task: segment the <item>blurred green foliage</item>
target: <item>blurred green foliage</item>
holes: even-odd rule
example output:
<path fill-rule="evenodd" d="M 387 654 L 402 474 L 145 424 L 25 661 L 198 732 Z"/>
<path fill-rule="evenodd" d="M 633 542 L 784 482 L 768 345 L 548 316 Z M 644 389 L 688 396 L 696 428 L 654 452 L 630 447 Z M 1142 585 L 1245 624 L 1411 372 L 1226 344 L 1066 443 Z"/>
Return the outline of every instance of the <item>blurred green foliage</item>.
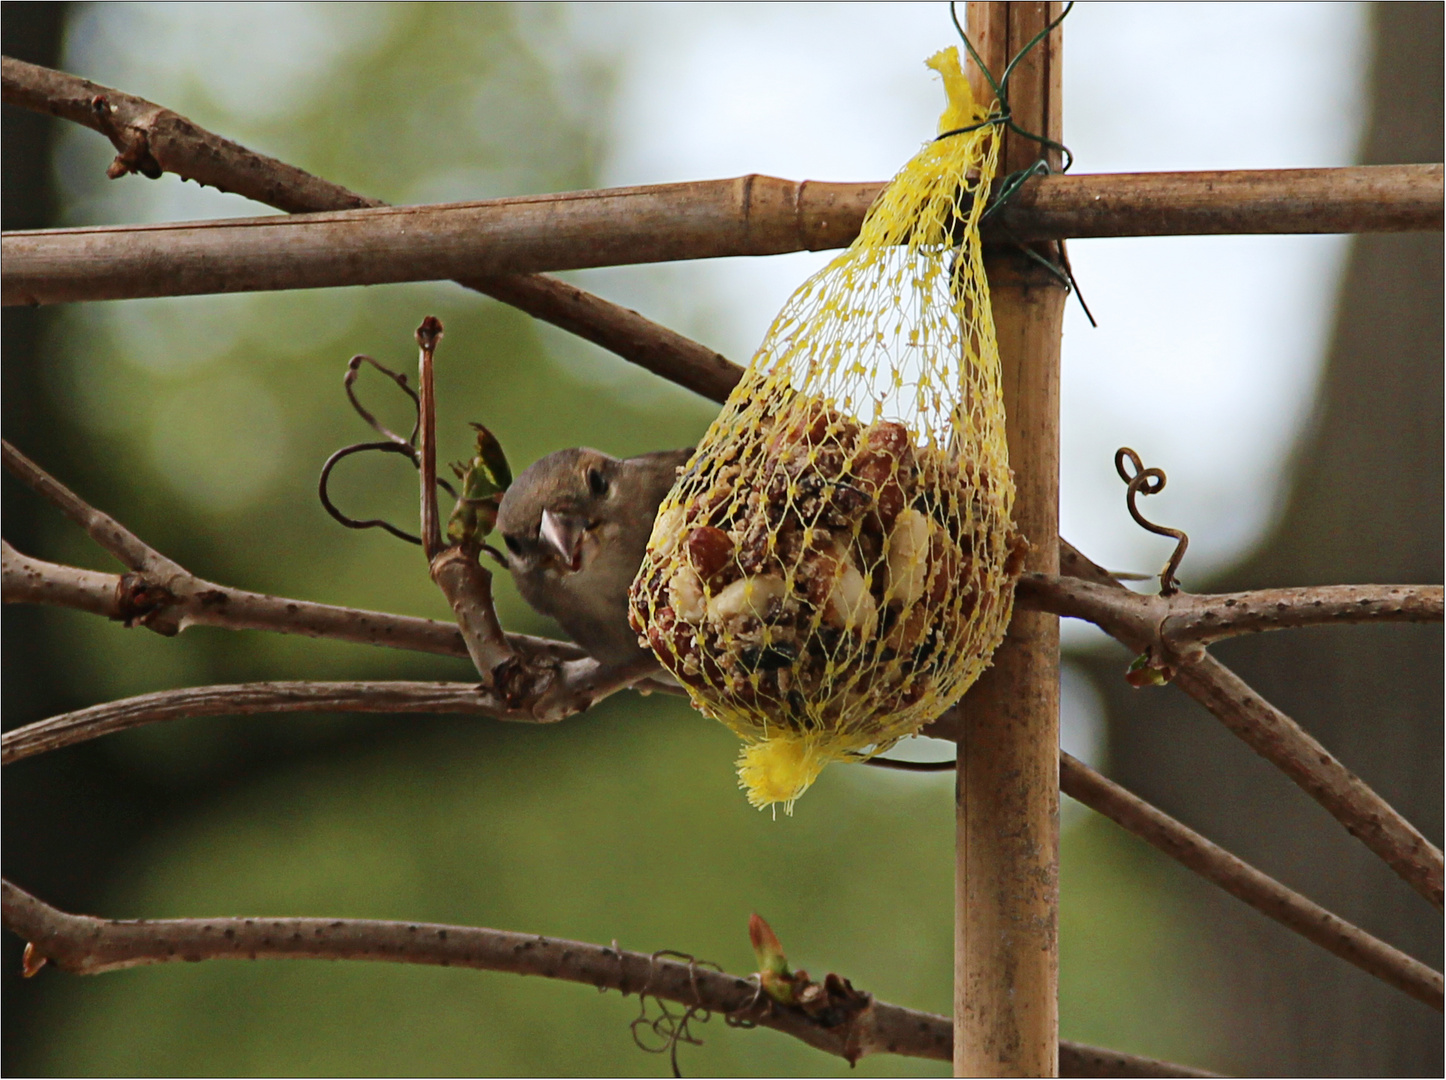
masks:
<path fill-rule="evenodd" d="M 175 723 L 117 736 L 105 745 L 116 761 L 160 780 L 216 773 L 255 729 L 281 741 L 277 764 L 153 834 L 106 893 L 105 915 L 161 917 L 212 914 L 326 915 L 448 921 L 690 953 L 747 971 L 749 911 L 765 913 L 798 966 L 839 972 L 888 1001 L 949 1013 L 952 960 L 952 793 L 950 779 L 835 767 L 787 819 L 751 811 L 733 782 L 734 737 L 675 700 L 627 697 L 553 729 L 436 719 L 283 718 Z M 437 363 L 442 458 L 469 457 L 472 419 L 488 425 L 518 469 L 558 446 L 589 444 L 619 455 L 688 444 L 703 432 L 714 407 L 610 356 L 536 328 L 526 316 L 450 284 L 80 305 L 65 312 L 45 357 L 53 396 L 83 430 L 92 479 L 83 493 L 197 572 L 225 583 L 303 598 L 447 618 L 418 551 L 380 534 L 343 531 L 317 505 L 314 476 L 329 451 L 369 435 L 341 395 L 346 358 L 365 351 L 397 370 L 415 370 L 414 326 L 429 313 L 447 326 Z M 69 46 L 86 75 L 156 98 L 218 131 L 364 192 L 401 202 L 589 186 L 607 94 L 606 72 L 556 72 L 528 44 L 549 16 L 498 5 L 321 5 L 302 13 L 338 43 L 265 102 L 213 94 L 205 49 L 229 18 L 297 19 L 296 9 L 248 8 L 166 37 L 167 21 L 201 18 L 178 7 L 87 9 Z M 33 1033 L 30 1067 L 43 1074 L 665 1074 L 666 1063 L 637 1051 L 627 1030 L 637 1004 L 580 987 L 491 973 L 362 964 L 221 963 L 140 969 L 84 980 L 61 975 Z M 1089 819 L 1065 831 L 1062 873 L 1062 1013 L 1065 1037 L 1199 1062 L 1212 1053 L 1195 986 L 1204 976 L 1165 870 L 1109 824 Z M 170 641 L 69 612 L 51 612 L 77 699 L 97 701 L 171 686 L 263 678 L 468 678 L 464 662 L 289 637 L 197 630 Z M 72 132 L 59 159 L 72 220 L 133 220 L 172 212 L 256 213 L 232 200 L 168 202 L 137 177 L 109 186 L 102 175 L 111 150 L 91 132 Z M 843 1074 L 848 1066 L 771 1032 L 731 1032 L 716 1018 L 682 1060 L 690 1074 Z M 402 460 L 358 458 L 340 468 L 334 494 L 342 506 L 414 527 L 415 479 Z M 42 555 L 98 567 L 107 563 L 74 529 L 57 524 Z M 556 634 L 499 579 L 499 614 L 510 629 Z M 364 399 L 405 431 L 405 403 L 382 379 L 362 377 Z M 946 1075 L 945 1065 L 882 1057 L 860 1062 L 863 1075 Z M 150 50 L 106 47 L 123 34 L 148 35 Z M 370 29 L 342 31 L 362 11 Z"/>

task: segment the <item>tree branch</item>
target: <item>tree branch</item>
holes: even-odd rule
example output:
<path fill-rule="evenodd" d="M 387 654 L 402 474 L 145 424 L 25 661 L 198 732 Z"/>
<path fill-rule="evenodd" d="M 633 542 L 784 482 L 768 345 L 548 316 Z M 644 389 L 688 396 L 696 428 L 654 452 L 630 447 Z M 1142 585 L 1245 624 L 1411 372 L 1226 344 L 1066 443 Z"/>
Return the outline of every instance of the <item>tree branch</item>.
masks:
<path fill-rule="evenodd" d="M 741 377 L 743 369 L 711 349 L 641 315 L 556 278 L 541 274 L 494 277 L 467 277 L 458 283 L 508 304 L 612 352 L 626 360 L 710 400 L 722 402 Z"/>
<path fill-rule="evenodd" d="M 757 981 L 693 963 L 601 945 L 474 927 L 352 919 L 294 918 L 232 918 L 157 920 L 108 920 L 64 913 L 6 881 L 2 882 L 4 926 L 32 944 L 31 965 L 46 961 L 75 974 L 94 974 L 153 964 L 212 959 L 345 959 L 462 967 L 552 978 L 697 1006 L 789 1034 L 816 1048 L 854 1061 L 867 1054 L 886 1052 L 937 1060 L 950 1060 L 953 1032 L 948 1018 L 875 1001 L 847 1022 L 829 1027 L 797 1008 L 781 1006 L 759 995 Z M 1061 1075 L 1199 1077 L 1216 1074 L 1088 1046 L 1061 1042 Z"/>
<path fill-rule="evenodd" d="M 477 683 L 406 681 L 277 681 L 215 685 L 159 691 L 108 702 L 37 721 L 5 732 L 0 738 L 0 764 L 7 764 L 154 722 L 210 716 L 236 716 L 282 713 L 411 713 L 481 715 L 500 720 L 549 723 L 566 718 L 633 684 L 657 668 L 643 656 L 634 665 L 615 668 L 586 657 L 565 662 L 537 694 L 518 700 L 501 691 Z"/>
<path fill-rule="evenodd" d="M 413 207 L 372 207 L 292 216 L 9 232 L 0 239 L 0 302 L 10 305 L 440 280 L 846 247 L 882 185 L 797 182 L 758 175 L 735 178 Z M 1041 178 L 1030 181 L 1068 199 L 1093 222 L 1109 207 L 1113 225 L 1091 235 L 1237 233 L 1254 220 L 1263 232 L 1369 231 L 1381 205 L 1421 207 L 1410 228 L 1441 228 L 1442 165 L 1380 165 L 1321 170 Z M 1165 203 L 1176 196 L 1189 211 L 1175 218 Z M 1355 208 L 1348 216 L 1332 212 L 1339 200 Z"/>
<path fill-rule="evenodd" d="M 1077 577 L 1026 574 L 1016 588 L 1016 602 L 1020 607 L 1088 620 L 1126 643 L 1148 642 L 1161 659 L 1191 664 L 1205 657 L 1204 646 L 1240 634 L 1319 625 L 1374 622 L 1440 622 L 1443 616 L 1443 590 L 1441 586 L 1391 585 L 1344 585 L 1271 589 L 1212 595 L 1177 593 L 1168 597 L 1138 594 L 1124 588 L 1088 582 Z"/>
<path fill-rule="evenodd" d="M 1288 776 L 1438 909 L 1443 906 L 1443 880 L 1446 870 L 1443 854 L 1398 812 L 1287 715 L 1269 703 L 1216 658 L 1206 655 L 1200 661 L 1182 666 L 1172 681 L 1202 704 L 1244 742 Z M 1128 592 L 1103 569 L 1061 539 L 1061 572 L 1110 589 Z M 1150 644 L 1149 638 L 1136 638 L 1122 627 L 1120 641 L 1142 653 Z"/>
<path fill-rule="evenodd" d="M 0 762 L 6 764 L 146 724 L 184 718 L 285 713 L 363 712 L 482 715 L 497 719 L 535 721 L 535 711 L 516 708 L 485 688 L 466 683 L 355 682 L 270 682 L 185 688 L 141 695 L 63 714 L 7 732 L 0 741 Z M 1423 964 L 1339 918 L 1222 849 L 1068 755 L 1060 755 L 1061 789 L 1270 917 L 1340 957 L 1439 1010 L 1442 1006 L 1442 977 Z M 953 764 L 881 761 L 877 764 L 925 770 Z"/>
<path fill-rule="evenodd" d="M 6 732 L 0 740 L 0 763 L 7 764 L 125 730 L 161 721 L 211 716 L 236 716 L 282 713 L 409 713 L 479 715 L 499 720 L 541 722 L 531 707 L 518 707 L 487 688 L 474 683 L 403 681 L 353 681 L 337 682 L 277 681 L 240 684 L 222 684 L 155 692 L 109 702 L 38 721 Z M 605 694 L 593 693 L 570 711 L 575 713 Z M 569 714 L 550 716 L 548 720 L 564 719 Z"/>
<path fill-rule="evenodd" d="M 1443 982 L 1440 973 L 1333 914 L 1236 857 L 1061 750 L 1060 757 L 1060 790 L 1112 821 L 1257 910 L 1318 945 L 1440 1011 L 1443 1007 Z M 863 764 L 910 772 L 953 772 L 955 761 L 913 761 L 876 756 Z"/>
<path fill-rule="evenodd" d="M 121 577 L 50 563 L 20 554 L 8 542 L 0 541 L 4 602 L 48 603 L 77 608 L 152 629 L 169 637 L 192 625 L 211 625 L 234 629 L 262 629 L 465 657 L 468 653 L 459 628 L 431 620 L 288 599 L 220 586 L 195 575 L 156 551 L 107 515 L 91 506 L 6 442 L 2 442 L 5 468 L 54 504 L 127 564 L 140 568 Z M 565 661 L 586 657 L 586 652 L 571 644 L 523 635 L 510 635 L 508 644 L 538 660 Z"/>
<path fill-rule="evenodd" d="M 156 167 L 145 174 L 154 176 L 162 170 L 293 213 L 383 206 L 382 201 L 366 197 L 210 133 L 182 116 L 151 102 L 67 74 L 7 58 L 2 59 L 4 102 L 77 122 L 106 134 L 123 154 L 116 162 L 124 171 L 140 171 L 126 164 L 126 155 L 139 146 Z M 545 274 L 512 276 L 467 279 L 463 284 L 582 337 L 703 396 L 722 400 L 742 372 L 716 352 L 636 313 Z M 95 97 L 104 97 L 110 113 L 94 108 Z"/>
<path fill-rule="evenodd" d="M 28 557 L 3 541 L 3 602 L 46 604 L 83 610 L 115 620 L 141 624 L 168 635 L 195 626 L 264 630 L 465 658 L 469 656 L 456 626 L 433 620 L 309 602 L 234 589 L 191 576 L 173 592 L 139 575 L 115 575 L 81 569 Z M 531 638 L 528 646 L 553 646 L 558 657 L 574 658 L 584 654 L 566 643 Z"/>
<path fill-rule="evenodd" d="M 218 136 L 170 110 L 146 100 L 72 75 L 7 57 L 0 61 L 0 82 L 4 103 L 81 124 L 106 136 L 119 152 L 108 173 L 113 179 L 133 172 L 155 179 L 165 171 L 290 212 L 375 206 L 375 201 Z"/>
<path fill-rule="evenodd" d="M 490 681 L 499 670 L 517 661 L 517 655 L 500 626 L 492 598 L 490 573 L 479 564 L 475 557 L 456 547 L 448 547 L 430 562 L 430 574 L 450 604 L 474 665 L 483 678 Z"/>
<path fill-rule="evenodd" d="M 1064 752 L 1060 755 L 1060 790 L 1111 820 L 1249 905 L 1330 952 L 1441 1012 L 1443 1008 L 1443 979 L 1440 973 L 1340 918 L 1223 849 Z"/>
<path fill-rule="evenodd" d="M 0 439 L 0 456 L 4 469 L 60 510 L 102 547 L 133 571 L 163 575 L 184 573 L 181 567 L 145 543 L 114 519 L 93 507 L 21 453 L 7 440 Z"/>
<path fill-rule="evenodd" d="M 277 681 L 240 684 L 225 684 L 160 691 L 112 701 L 41 720 L 4 733 L 0 738 L 0 763 L 7 764 L 125 730 L 161 721 L 211 716 L 238 716 L 281 713 L 415 713 L 481 715 L 503 720 L 534 721 L 532 713 L 511 708 L 505 700 L 473 682 L 361 681 L 331 682 Z"/>

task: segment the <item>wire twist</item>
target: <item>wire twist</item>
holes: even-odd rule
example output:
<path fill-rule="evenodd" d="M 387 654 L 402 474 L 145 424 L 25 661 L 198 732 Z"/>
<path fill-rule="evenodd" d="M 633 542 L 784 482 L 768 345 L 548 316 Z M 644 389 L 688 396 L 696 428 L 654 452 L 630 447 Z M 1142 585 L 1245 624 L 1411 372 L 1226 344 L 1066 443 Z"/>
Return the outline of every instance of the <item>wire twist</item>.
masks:
<path fill-rule="evenodd" d="M 1059 171 L 1063 175 L 1074 163 L 1073 154 L 1066 145 L 1024 129 L 1014 122 L 1008 98 L 1008 83 L 1016 67 L 1028 53 L 1064 21 L 1074 6 L 1074 0 L 1070 0 L 1058 16 L 1026 43 L 1007 64 L 1003 76 L 997 81 L 974 47 L 958 17 L 956 0 L 950 0 L 950 16 L 969 56 L 984 75 L 995 95 L 1000 111 L 975 124 L 942 133 L 936 140 L 981 129 L 986 126 L 1003 125 L 1016 134 L 1062 154 L 1064 161 Z M 1060 282 L 1068 292 L 1073 292 L 1092 328 L 1098 325 L 1084 298 L 1073 273 L 1063 240 L 1055 240 L 1054 245 L 1059 262 L 1055 264 L 1026 244 L 1016 241 L 1016 246 L 1031 260 L 1043 268 Z M 981 216 L 981 224 L 988 222 L 1016 196 L 1026 181 L 1035 176 L 1050 175 L 1054 172 L 1046 158 L 1042 157 L 1030 165 L 1005 176 Z"/>

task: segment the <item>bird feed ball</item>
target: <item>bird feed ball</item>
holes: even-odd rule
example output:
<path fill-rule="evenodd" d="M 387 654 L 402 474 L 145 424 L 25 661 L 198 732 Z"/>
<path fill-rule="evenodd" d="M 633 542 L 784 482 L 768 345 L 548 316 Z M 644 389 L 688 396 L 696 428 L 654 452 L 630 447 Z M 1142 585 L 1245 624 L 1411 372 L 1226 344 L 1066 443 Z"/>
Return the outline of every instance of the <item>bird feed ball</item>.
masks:
<path fill-rule="evenodd" d="M 781 310 L 749 367 L 661 505 L 630 598 L 630 623 L 703 713 L 722 721 L 745 741 L 738 773 L 753 805 L 793 804 L 830 760 L 863 760 L 917 731 L 958 699 L 987 666 L 1007 627 L 1024 546 L 1010 527 L 1014 487 L 1008 463 L 999 364 L 978 227 L 996 167 L 998 143 L 950 48 L 927 61 L 942 75 L 949 102 L 939 128 L 948 134 L 925 145 L 880 194 L 851 247 L 801 286 Z"/>

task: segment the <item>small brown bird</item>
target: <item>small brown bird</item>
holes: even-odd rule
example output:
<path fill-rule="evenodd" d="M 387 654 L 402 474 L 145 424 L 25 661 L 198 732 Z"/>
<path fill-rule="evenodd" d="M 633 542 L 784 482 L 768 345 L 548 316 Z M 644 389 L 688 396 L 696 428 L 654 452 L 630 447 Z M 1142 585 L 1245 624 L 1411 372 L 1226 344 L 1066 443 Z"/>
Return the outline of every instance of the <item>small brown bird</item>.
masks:
<path fill-rule="evenodd" d="M 658 507 L 691 453 L 691 448 L 618 459 L 590 448 L 569 448 L 545 456 L 523 471 L 505 491 L 496 522 L 507 549 L 508 565 L 521 595 L 534 609 L 555 619 L 567 634 L 605 665 L 635 660 L 642 651 L 627 620 L 628 591 L 643 557 Z"/>

